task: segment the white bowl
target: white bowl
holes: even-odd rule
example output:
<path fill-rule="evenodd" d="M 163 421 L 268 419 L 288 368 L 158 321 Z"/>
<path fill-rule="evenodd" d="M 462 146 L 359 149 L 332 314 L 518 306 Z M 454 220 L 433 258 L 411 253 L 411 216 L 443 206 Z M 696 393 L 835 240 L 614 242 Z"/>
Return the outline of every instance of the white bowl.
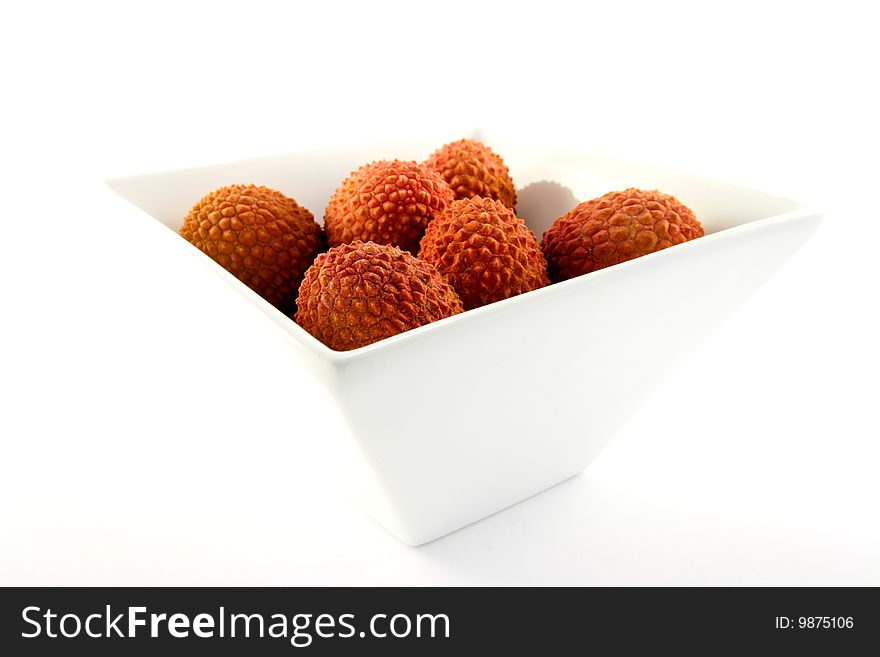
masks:
<path fill-rule="evenodd" d="M 561 214 L 582 200 L 627 187 L 655 188 L 674 195 L 694 210 L 707 232 L 705 237 L 631 261 L 452 317 L 353 351 L 339 353 L 326 347 L 197 250 L 168 249 L 165 257 L 193 257 L 222 272 L 223 279 L 249 298 L 286 331 L 278 337 L 279 349 L 294 349 L 304 373 L 326 386 L 350 428 L 355 466 L 349 479 L 355 502 L 393 534 L 408 544 L 422 544 L 500 510 L 580 472 L 594 459 L 660 380 L 675 364 L 808 239 L 822 216 L 790 200 L 654 167 L 575 152 L 533 150 L 495 143 L 490 144 L 503 155 L 519 188 L 518 212 L 538 236 Z M 208 191 L 226 184 L 251 182 L 275 188 L 297 199 L 319 218 L 333 190 L 352 169 L 370 160 L 394 157 L 422 160 L 439 142 L 371 145 L 281 156 L 112 180 L 110 188 L 170 228 L 168 241 L 182 239 L 176 234 L 183 216 Z"/>

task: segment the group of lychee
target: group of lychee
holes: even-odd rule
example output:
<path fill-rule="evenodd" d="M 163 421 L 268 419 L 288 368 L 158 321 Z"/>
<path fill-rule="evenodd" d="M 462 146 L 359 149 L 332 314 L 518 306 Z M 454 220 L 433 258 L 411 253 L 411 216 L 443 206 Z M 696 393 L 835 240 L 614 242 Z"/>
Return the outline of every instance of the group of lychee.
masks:
<path fill-rule="evenodd" d="M 351 173 L 337 188 L 325 209 L 323 229 L 306 209 L 279 192 L 264 187 L 236 185 L 219 188 L 201 199 L 185 217 L 179 233 L 284 313 L 294 313 L 296 323 L 334 350 L 354 349 L 443 318 L 644 255 L 703 235 L 703 229 L 693 213 L 675 198 L 661 192 L 627 189 L 581 203 L 553 223 L 540 242 L 515 212 L 516 191 L 507 167 L 499 156 L 482 143 L 464 139 L 444 145 L 422 163 L 395 160 L 370 162 Z"/>

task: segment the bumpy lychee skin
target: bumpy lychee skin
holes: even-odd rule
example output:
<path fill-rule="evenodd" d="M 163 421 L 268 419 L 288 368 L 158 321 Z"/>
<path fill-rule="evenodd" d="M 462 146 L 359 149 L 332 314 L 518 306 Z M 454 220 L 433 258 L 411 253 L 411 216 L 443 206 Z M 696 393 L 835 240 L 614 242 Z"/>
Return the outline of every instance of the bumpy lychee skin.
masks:
<path fill-rule="evenodd" d="M 374 161 L 359 168 L 343 181 L 330 199 L 324 215 L 324 225 L 330 247 L 356 241 L 372 241 L 379 244 L 395 245 L 414 254 L 429 222 L 453 200 L 453 193 L 437 173 L 414 161 Z"/>
<path fill-rule="evenodd" d="M 284 312 L 291 312 L 302 277 L 323 245 L 322 231 L 310 212 L 295 201 L 279 192 L 265 187 L 250 185 L 232 185 L 215 190 L 201 199 L 184 218 L 180 234 L 268 301 Z"/>
<path fill-rule="evenodd" d="M 510 208 L 514 208 L 516 204 L 516 191 L 507 167 L 500 156 L 495 153 L 488 147 L 474 140 L 463 139 L 445 145 L 433 153 L 424 163 L 439 174 L 449 185 L 455 194 L 456 199 L 468 198 L 476 196 L 491 198 L 500 201 Z"/>
<path fill-rule="evenodd" d="M 541 246 L 547 259 L 550 278 L 554 281 L 565 280 L 703 236 L 703 228 L 691 210 L 674 197 L 655 190 L 648 191 L 632 188 L 619 192 L 612 192 L 600 197 L 580 204 L 566 214 L 558 218 L 544 234 Z"/>
<path fill-rule="evenodd" d="M 436 266 L 457 291 L 466 310 L 475 308 L 545 286 L 549 283 L 545 259 L 535 237 L 522 220 L 509 208 L 499 201 L 485 198 L 476 197 L 455 201 L 429 225 L 422 241 L 419 257 Z"/>
<path fill-rule="evenodd" d="M 396 247 L 358 241 L 332 248 L 319 256 L 308 270 L 299 291 L 295 321 L 315 337 L 331 348 L 340 351 L 351 350 L 463 311 L 458 295 L 433 266 Z"/>

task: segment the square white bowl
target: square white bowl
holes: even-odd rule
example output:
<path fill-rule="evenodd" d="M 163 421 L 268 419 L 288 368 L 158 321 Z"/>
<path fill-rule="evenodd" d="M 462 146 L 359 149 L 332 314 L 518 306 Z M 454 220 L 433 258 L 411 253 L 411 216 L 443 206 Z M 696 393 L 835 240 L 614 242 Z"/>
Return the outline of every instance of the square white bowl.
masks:
<path fill-rule="evenodd" d="M 555 218 L 581 201 L 623 187 L 655 188 L 674 195 L 694 210 L 707 232 L 704 237 L 647 256 L 464 313 L 352 351 L 338 352 L 326 347 L 196 249 L 169 249 L 164 257 L 193 257 L 218 270 L 223 280 L 250 299 L 284 330 L 278 348 L 295 350 L 303 374 L 326 386 L 350 429 L 354 467 L 348 479 L 354 501 L 400 540 L 417 546 L 502 509 L 580 472 L 589 464 L 668 371 L 797 250 L 814 231 L 822 215 L 790 200 L 661 168 L 582 153 L 530 149 L 491 142 L 504 157 L 519 188 L 517 212 L 539 237 Z M 114 191 L 169 227 L 168 240 L 182 240 L 177 233 L 184 215 L 201 196 L 222 185 L 251 182 L 275 188 L 296 199 L 320 219 L 329 196 L 351 170 L 368 161 L 385 158 L 424 159 L 442 140 L 417 144 L 376 144 L 291 154 L 108 181 Z"/>

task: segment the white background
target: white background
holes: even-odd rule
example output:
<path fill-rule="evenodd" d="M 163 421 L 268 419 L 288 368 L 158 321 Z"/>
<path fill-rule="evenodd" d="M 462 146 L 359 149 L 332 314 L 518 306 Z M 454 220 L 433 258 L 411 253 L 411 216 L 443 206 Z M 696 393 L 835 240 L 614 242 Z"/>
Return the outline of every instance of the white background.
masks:
<path fill-rule="evenodd" d="M 880 448 L 878 444 L 878 179 L 877 24 L 863 3 L 644 3 L 552 3 L 535 3 L 141 3 L 24 3 L 0 15 L 0 185 L 2 315 L 0 353 L 0 584 L 880 584 Z M 549 145 L 562 143 L 685 169 L 825 205 L 827 219 L 811 242 L 730 321 L 683 364 L 584 475 L 423 548 L 404 547 L 338 497 L 333 483 L 338 421 L 314 389 L 291 390 L 267 345 L 246 344 L 254 309 L 226 292 L 207 268 L 178 269 L 162 260 L 163 232 L 103 188 L 105 178 L 364 140 L 442 132 L 453 139 L 481 127 Z"/>

